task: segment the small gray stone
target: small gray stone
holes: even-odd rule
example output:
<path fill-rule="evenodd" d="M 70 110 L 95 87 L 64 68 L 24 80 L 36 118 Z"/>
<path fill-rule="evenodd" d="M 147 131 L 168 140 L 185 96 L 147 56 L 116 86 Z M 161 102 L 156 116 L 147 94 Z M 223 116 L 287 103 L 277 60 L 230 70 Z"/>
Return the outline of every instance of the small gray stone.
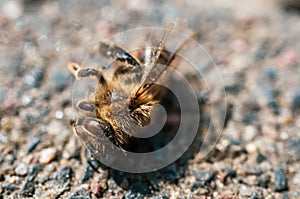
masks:
<path fill-rule="evenodd" d="M 284 173 L 284 170 L 281 168 L 279 168 L 274 171 L 275 177 L 275 189 L 273 190 L 278 191 L 280 191 L 278 192 L 284 191 L 288 189 L 288 183 L 287 178 Z"/>
<path fill-rule="evenodd" d="M 23 176 L 27 174 L 28 170 L 28 168 L 26 164 L 24 163 L 19 163 L 15 169 L 15 173 L 18 175 Z"/>
<path fill-rule="evenodd" d="M 252 191 L 249 187 L 245 186 L 241 186 L 243 187 L 240 187 L 239 192 L 241 196 L 245 196 L 246 197 L 247 196 L 248 197 L 252 195 Z"/>

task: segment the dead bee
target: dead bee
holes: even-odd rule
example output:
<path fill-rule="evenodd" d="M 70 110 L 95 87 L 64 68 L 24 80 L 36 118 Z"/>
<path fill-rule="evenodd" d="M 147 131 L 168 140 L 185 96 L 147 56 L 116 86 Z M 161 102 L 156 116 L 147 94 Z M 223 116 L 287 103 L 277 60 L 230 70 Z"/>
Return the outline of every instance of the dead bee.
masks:
<path fill-rule="evenodd" d="M 73 129 L 81 141 L 91 153 L 105 153 L 106 148 L 103 136 L 116 146 L 124 149 L 133 136 L 134 125 L 141 127 L 147 126 L 151 121 L 151 112 L 154 105 L 160 102 L 166 92 L 165 88 L 156 83 L 169 66 L 175 68 L 176 64 L 177 52 L 185 47 L 185 42 L 180 46 L 178 50 L 172 53 L 165 49 L 165 43 L 172 30 L 174 25 L 171 23 L 165 27 L 161 37 L 156 46 L 143 48 L 129 53 L 121 47 L 111 43 L 100 42 L 96 48 L 97 52 L 103 57 L 112 61 L 112 63 L 108 68 L 111 69 L 108 75 L 107 68 L 99 69 L 91 68 L 85 68 L 76 63 L 72 62 L 68 63 L 68 68 L 74 75 L 78 79 L 90 77 L 96 79 L 98 85 L 94 94 L 87 99 L 77 102 L 77 108 L 85 113 L 71 124 Z"/>

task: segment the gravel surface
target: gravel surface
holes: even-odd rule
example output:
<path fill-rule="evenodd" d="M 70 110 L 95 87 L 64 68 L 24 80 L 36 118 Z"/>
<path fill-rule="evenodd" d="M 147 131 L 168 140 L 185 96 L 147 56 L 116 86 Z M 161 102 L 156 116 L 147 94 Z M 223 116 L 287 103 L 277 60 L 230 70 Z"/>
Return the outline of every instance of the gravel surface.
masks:
<path fill-rule="evenodd" d="M 182 1 L 139 1 L 135 0 L 123 1 L 77 1 L 63 0 L 59 1 L 41 0 L 1 0 L 0 5 L 0 198 L 127 198 L 154 198 L 158 199 L 179 198 L 300 198 L 300 49 L 300 4 L 299 0 L 283 1 L 247 1 L 221 0 L 201 1 L 192 0 Z M 222 135 L 210 154 L 203 160 L 197 153 L 182 159 L 159 171 L 142 174 L 130 174 L 110 169 L 92 160 L 93 167 L 98 168 L 98 173 L 87 163 L 81 153 L 80 146 L 68 122 L 73 119 L 72 98 L 73 77 L 66 67 L 69 60 L 82 61 L 93 45 L 111 35 L 132 28 L 150 26 L 162 27 L 169 22 L 177 20 L 176 30 L 196 33 L 196 40 L 206 49 L 217 65 L 222 74 L 227 97 L 228 113 Z"/>

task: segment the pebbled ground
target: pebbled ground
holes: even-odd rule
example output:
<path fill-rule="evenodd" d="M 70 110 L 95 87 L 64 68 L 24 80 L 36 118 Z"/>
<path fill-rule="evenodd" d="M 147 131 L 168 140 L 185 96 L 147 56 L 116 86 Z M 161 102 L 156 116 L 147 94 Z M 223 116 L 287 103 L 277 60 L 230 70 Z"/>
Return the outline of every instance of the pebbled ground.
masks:
<path fill-rule="evenodd" d="M 2 0 L 0 4 L 0 198 L 157 198 L 300 198 L 300 58 L 300 20 L 299 1 L 245 1 L 237 2 L 232 0 L 224 1 L 215 0 L 209 1 L 140 1 L 83 1 Z M 205 48 L 215 62 L 222 74 L 227 97 L 228 113 L 225 126 L 219 141 L 209 155 L 202 161 L 197 154 L 179 161 L 159 171 L 140 175 L 123 173 L 101 166 L 96 174 L 81 156 L 79 144 L 69 125 L 69 121 L 73 116 L 71 96 L 74 79 L 65 66 L 69 60 L 82 61 L 93 45 L 113 34 L 132 28 L 144 26 L 163 26 L 169 22 L 177 20 L 179 25 L 174 28 L 185 33 L 195 32 L 197 41 Z"/>

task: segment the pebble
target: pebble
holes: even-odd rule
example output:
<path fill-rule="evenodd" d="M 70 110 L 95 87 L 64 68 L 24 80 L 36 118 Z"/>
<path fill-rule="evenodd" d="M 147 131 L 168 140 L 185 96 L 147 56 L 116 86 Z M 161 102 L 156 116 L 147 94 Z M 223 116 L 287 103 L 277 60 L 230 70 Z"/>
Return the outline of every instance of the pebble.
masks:
<path fill-rule="evenodd" d="M 251 125 L 247 125 L 245 128 L 245 135 L 244 133 L 243 137 L 246 142 L 249 142 L 253 140 L 257 134 L 258 132 L 256 128 L 257 127 L 255 127 Z"/>
<path fill-rule="evenodd" d="M 31 89 L 34 88 L 39 88 L 44 77 L 45 71 L 45 70 L 39 67 L 35 67 L 37 68 L 32 69 L 29 73 L 24 76 L 23 81 L 26 86 Z"/>
<path fill-rule="evenodd" d="M 52 172 L 55 170 L 55 166 L 52 164 L 47 164 L 45 167 L 45 171 Z"/>
<path fill-rule="evenodd" d="M 264 155 L 260 152 L 259 151 L 256 158 L 256 162 L 259 163 L 261 163 L 267 159 L 265 155 Z"/>
<path fill-rule="evenodd" d="M 246 197 L 248 197 L 252 195 L 252 191 L 249 187 L 245 186 L 241 186 L 239 190 L 240 195 Z"/>
<path fill-rule="evenodd" d="M 246 151 L 250 154 L 255 153 L 257 152 L 259 148 L 258 147 L 255 143 L 251 142 L 249 143 L 245 146 Z"/>
<path fill-rule="evenodd" d="M 100 185 L 102 184 L 97 184 L 93 186 L 92 189 L 92 193 L 98 198 L 102 197 L 105 190 L 106 189 L 102 186 Z"/>
<path fill-rule="evenodd" d="M 124 172 L 116 171 L 118 170 L 113 170 L 111 173 L 111 175 L 115 183 L 119 186 L 124 186 L 124 185 L 126 186 L 121 188 L 125 189 L 128 189 L 129 184 L 126 183 L 129 181 L 128 178 Z"/>
<path fill-rule="evenodd" d="M 124 199 L 144 199 L 145 197 L 143 194 L 139 193 L 133 193 L 130 191 L 126 193 L 124 197 Z"/>
<path fill-rule="evenodd" d="M 278 114 L 278 105 L 276 99 L 276 97 L 278 93 L 277 91 L 272 84 L 268 84 L 268 82 L 263 79 L 258 79 L 256 82 L 256 86 L 257 86 L 254 92 L 255 92 L 256 97 L 264 104 L 268 105 L 268 107 L 272 110 L 274 114 Z"/>
<path fill-rule="evenodd" d="M 41 169 L 41 165 L 37 164 L 39 165 L 34 165 L 29 171 L 27 176 L 22 187 L 22 191 L 21 194 L 26 197 L 32 197 L 34 193 L 35 189 L 35 183 L 34 181 L 36 177 L 40 171 Z"/>
<path fill-rule="evenodd" d="M 4 133 L 0 132 L 0 142 L 4 143 L 8 143 L 9 139 L 8 138 Z"/>
<path fill-rule="evenodd" d="M 5 179 L 4 173 L 1 171 L 0 172 L 0 181 L 4 181 Z"/>
<path fill-rule="evenodd" d="M 15 173 L 18 175 L 23 176 L 27 174 L 28 170 L 27 164 L 23 163 L 19 163 L 15 169 Z"/>
<path fill-rule="evenodd" d="M 32 96 L 24 95 L 23 97 L 22 95 L 21 101 L 23 106 L 25 106 L 25 107 L 30 105 L 33 101 L 33 100 Z"/>
<path fill-rule="evenodd" d="M 61 197 L 65 192 L 70 191 L 71 187 L 72 176 L 73 172 L 70 166 L 64 166 L 60 168 L 54 175 L 52 183 L 52 186 L 56 187 L 56 193 L 55 198 L 61 198 Z"/>
<path fill-rule="evenodd" d="M 292 66 L 296 64 L 298 60 L 299 59 L 296 51 L 294 50 L 288 50 L 284 52 L 280 55 L 279 59 L 279 63 L 284 65 L 285 66 Z"/>
<path fill-rule="evenodd" d="M 206 185 L 205 185 L 201 182 L 197 182 L 195 183 L 191 186 L 190 190 L 193 192 L 197 190 L 197 193 L 204 194 L 208 193 L 209 191 Z"/>
<path fill-rule="evenodd" d="M 173 164 L 161 170 L 162 174 L 166 180 L 170 180 L 171 181 L 180 179 L 182 177 L 182 173 L 177 169 L 175 164 Z"/>
<path fill-rule="evenodd" d="M 20 17 L 23 13 L 23 7 L 21 1 L 13 0 L 9 1 L 8 1 L 2 5 L 2 9 L 1 9 L 3 13 L 8 19 L 13 20 L 14 20 Z"/>
<path fill-rule="evenodd" d="M 64 167 L 61 167 L 55 175 L 55 179 L 57 184 L 68 184 L 70 186 L 73 171 L 72 171 L 71 167 L 67 166 L 62 166 Z"/>
<path fill-rule="evenodd" d="M 225 167 L 220 170 L 228 176 L 233 178 L 236 177 L 236 170 L 232 168 L 228 167 Z"/>
<path fill-rule="evenodd" d="M 43 164 L 47 164 L 49 163 L 57 157 L 57 149 L 55 148 L 46 148 L 48 149 L 43 149 L 40 153 L 39 162 Z"/>
<path fill-rule="evenodd" d="M 170 197 L 168 194 L 163 192 L 164 193 L 160 193 L 158 196 L 154 196 L 154 199 L 169 199 Z"/>
<path fill-rule="evenodd" d="M 69 199 L 92 199 L 90 192 L 87 191 L 83 189 L 78 189 L 80 190 L 76 190 L 72 193 L 71 194 L 68 198 Z"/>
<path fill-rule="evenodd" d="M 270 42 L 268 40 L 264 40 L 266 41 L 261 42 L 261 44 L 257 50 L 256 51 L 255 56 L 255 60 L 258 61 L 259 61 L 265 58 L 267 54 L 268 50 L 270 46 Z"/>
<path fill-rule="evenodd" d="M 56 119 L 61 120 L 64 116 L 64 112 L 60 110 L 57 110 L 55 113 L 55 115 Z"/>
<path fill-rule="evenodd" d="M 5 88 L 0 87 L 0 104 L 2 104 L 3 103 L 5 98 L 6 90 Z"/>
<path fill-rule="evenodd" d="M 250 199 L 258 199 L 262 198 L 261 193 L 260 195 L 259 190 L 255 191 L 251 196 L 251 197 L 248 198 Z"/>
<path fill-rule="evenodd" d="M 139 193 L 143 195 L 146 195 L 150 193 L 149 187 L 146 185 L 142 183 L 138 182 L 131 184 L 130 189 L 129 187 L 129 192 L 134 193 Z"/>
<path fill-rule="evenodd" d="M 95 173 L 95 170 L 88 164 L 87 164 L 84 169 L 83 175 L 82 176 L 80 182 L 83 183 L 87 181 L 92 178 L 94 173 Z M 95 168 L 97 168 L 96 166 Z"/>
<path fill-rule="evenodd" d="M 213 179 L 214 175 L 212 172 L 202 171 L 193 171 L 194 176 L 195 174 L 196 179 L 204 183 L 208 183 L 209 182 Z"/>
<path fill-rule="evenodd" d="M 145 196 L 149 195 L 151 192 L 150 187 L 147 185 L 143 183 L 137 182 L 136 182 L 132 184 L 131 185 L 127 193 L 125 194 L 124 199 L 130 199 L 141 198 L 139 199 L 145 198 Z"/>
<path fill-rule="evenodd" d="M 292 97 L 291 110 L 293 113 L 298 113 L 300 110 L 300 92 L 296 92 L 296 94 Z"/>
<path fill-rule="evenodd" d="M 299 186 L 300 188 L 300 170 L 298 170 L 295 175 L 293 179 L 293 183 Z"/>
<path fill-rule="evenodd" d="M 32 152 L 41 141 L 42 140 L 38 137 L 33 137 L 29 139 L 28 138 L 27 151 L 28 153 Z"/>
<path fill-rule="evenodd" d="M 284 191 L 288 189 L 288 180 L 284 173 L 284 170 L 281 168 L 279 168 L 274 171 L 275 177 L 275 186 L 274 190 L 279 192 Z"/>
<path fill-rule="evenodd" d="M 3 184 L 1 187 L 1 193 L 2 195 L 2 192 L 7 192 L 9 194 L 19 189 L 16 185 L 8 184 Z M 0 196 L 1 198 L 1 195 Z"/>
<path fill-rule="evenodd" d="M 0 44 L 4 44 L 5 45 L 9 43 L 11 39 L 11 35 L 6 31 L 0 30 Z"/>
<path fill-rule="evenodd" d="M 265 70 L 263 71 L 266 77 L 271 80 L 276 80 L 277 76 L 278 76 L 277 71 L 276 69 L 272 68 L 265 68 L 267 69 L 263 69 Z"/>
<path fill-rule="evenodd" d="M 256 183 L 256 187 L 257 186 L 265 188 L 268 188 L 271 181 L 271 176 L 268 174 L 264 174 L 264 175 L 258 178 Z"/>
<path fill-rule="evenodd" d="M 61 92 L 66 88 L 69 83 L 70 78 L 69 80 L 70 75 L 65 74 L 61 73 L 56 73 L 52 76 L 52 80 L 51 80 L 53 83 L 53 89 L 57 92 Z"/>

